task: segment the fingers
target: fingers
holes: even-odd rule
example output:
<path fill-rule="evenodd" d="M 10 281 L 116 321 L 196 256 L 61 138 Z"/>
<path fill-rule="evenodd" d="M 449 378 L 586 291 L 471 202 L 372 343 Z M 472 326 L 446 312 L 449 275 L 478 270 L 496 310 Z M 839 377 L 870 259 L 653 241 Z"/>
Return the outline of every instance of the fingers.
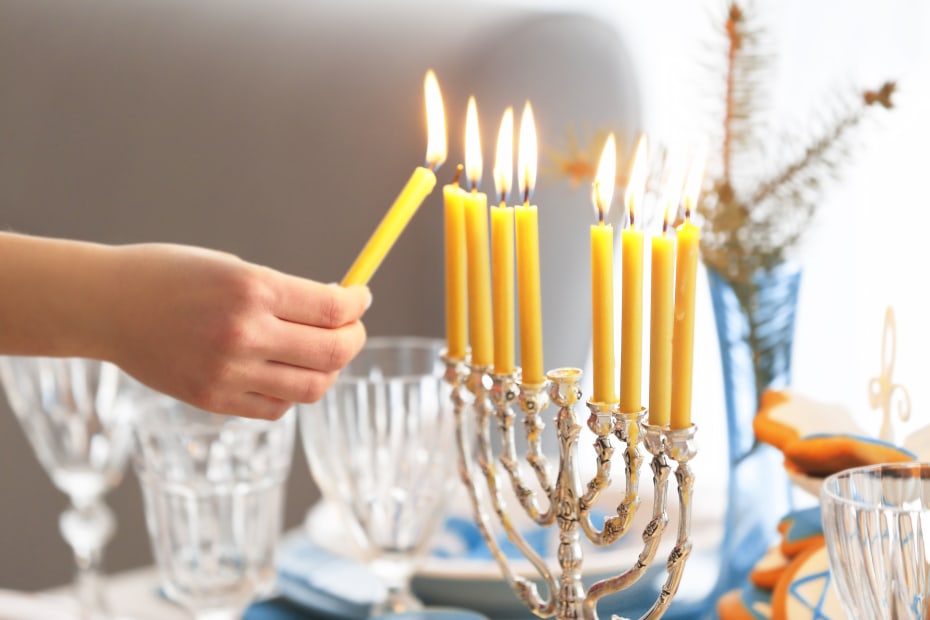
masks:
<path fill-rule="evenodd" d="M 338 371 L 326 372 L 305 369 L 273 362 L 263 362 L 243 371 L 242 378 L 234 383 L 240 388 L 216 386 L 213 395 L 193 403 L 197 406 L 216 413 L 263 419 L 278 419 L 296 402 L 316 402 L 321 398 L 338 377 Z"/>
<path fill-rule="evenodd" d="M 279 318 L 301 324 L 327 328 L 341 327 L 359 319 L 371 303 L 371 294 L 368 288 L 363 286 L 344 287 L 326 284 L 278 273 L 276 308 L 272 309 Z"/>
<path fill-rule="evenodd" d="M 255 393 L 283 401 L 294 402 L 310 403 L 319 401 L 336 380 L 338 376 L 338 371 L 326 372 L 306 369 L 273 362 L 268 362 L 257 370 L 252 378 L 251 387 Z"/>
<path fill-rule="evenodd" d="M 276 420 L 283 416 L 291 407 L 293 403 L 283 400 L 256 393 L 243 393 L 230 404 L 230 410 L 219 412 L 251 418 L 270 420 Z"/>
<path fill-rule="evenodd" d="M 330 372 L 339 370 L 355 357 L 364 345 L 366 338 L 365 326 L 359 321 L 334 329 L 324 329 L 283 321 L 277 321 L 269 329 L 268 338 L 259 353 L 270 361 L 317 371 Z"/>

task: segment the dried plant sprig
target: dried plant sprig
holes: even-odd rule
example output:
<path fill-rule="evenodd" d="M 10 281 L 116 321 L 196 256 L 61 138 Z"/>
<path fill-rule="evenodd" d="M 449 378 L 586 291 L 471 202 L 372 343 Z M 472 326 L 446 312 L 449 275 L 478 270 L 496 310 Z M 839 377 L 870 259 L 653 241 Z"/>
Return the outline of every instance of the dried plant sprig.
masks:
<path fill-rule="evenodd" d="M 761 48 L 763 33 L 747 10 L 736 1 L 729 3 L 724 28 L 726 48 L 719 176 L 711 180 L 710 189 L 702 195 L 698 208 L 706 223 L 701 246 L 703 261 L 732 282 L 748 282 L 756 270 L 770 268 L 785 260 L 785 252 L 800 240 L 821 199 L 826 179 L 839 176 L 840 167 L 852 157 L 851 135 L 864 119 L 868 108 L 876 105 L 891 108 L 894 82 L 887 82 L 876 91 L 864 91 L 855 103 L 821 115 L 823 129 L 813 134 L 802 148 L 766 176 L 751 167 L 772 159 L 767 151 L 768 135 L 758 102 L 765 82 L 761 79 L 768 56 Z"/>

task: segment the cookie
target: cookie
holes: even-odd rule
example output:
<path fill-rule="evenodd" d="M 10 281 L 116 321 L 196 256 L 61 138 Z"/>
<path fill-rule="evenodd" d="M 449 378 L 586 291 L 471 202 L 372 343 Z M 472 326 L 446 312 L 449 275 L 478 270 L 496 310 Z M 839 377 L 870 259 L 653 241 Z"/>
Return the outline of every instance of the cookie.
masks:
<path fill-rule="evenodd" d="M 905 462 L 917 460 L 915 453 L 885 441 L 871 438 L 854 421 L 846 408 L 813 400 L 787 390 L 767 390 L 762 395 L 760 409 L 753 421 L 753 429 L 758 440 L 776 447 L 785 455 L 785 468 L 800 474 L 813 477 L 822 477 L 856 466 L 893 462 Z"/>
<path fill-rule="evenodd" d="M 864 436 L 865 432 L 854 422 L 848 410 L 841 406 L 819 402 L 788 390 L 767 390 L 762 394 L 759 411 L 753 421 L 753 430 L 759 441 L 772 445 L 782 451 L 790 444 L 804 437 L 828 432 Z"/>
<path fill-rule="evenodd" d="M 778 524 L 777 529 L 782 536 L 781 542 L 779 547 L 783 555 L 790 559 L 811 548 L 822 546 L 824 542 L 820 506 L 815 506 L 810 508 L 793 511 L 781 519 Z"/>
<path fill-rule="evenodd" d="M 806 436 L 790 443 L 783 448 L 786 461 L 808 475 L 821 477 L 854 467 L 884 463 L 907 462 L 916 460 L 916 455 L 905 449 L 884 441 L 857 435 L 837 434 L 829 434 L 824 433 Z"/>
<path fill-rule="evenodd" d="M 772 592 L 749 585 L 741 589 L 732 590 L 724 594 L 717 602 L 717 611 L 720 620 L 768 620 L 772 618 L 772 611 L 771 604 Z"/>
<path fill-rule="evenodd" d="M 782 551 L 780 545 L 774 545 L 768 549 L 766 553 L 753 567 L 749 575 L 749 579 L 752 584 L 759 588 L 767 590 L 772 590 L 777 582 L 779 577 L 788 565 L 790 560 Z"/>
<path fill-rule="evenodd" d="M 835 589 L 832 585 L 825 544 L 821 544 L 807 549 L 794 558 L 781 576 L 772 594 L 772 620 L 847 620 Z"/>

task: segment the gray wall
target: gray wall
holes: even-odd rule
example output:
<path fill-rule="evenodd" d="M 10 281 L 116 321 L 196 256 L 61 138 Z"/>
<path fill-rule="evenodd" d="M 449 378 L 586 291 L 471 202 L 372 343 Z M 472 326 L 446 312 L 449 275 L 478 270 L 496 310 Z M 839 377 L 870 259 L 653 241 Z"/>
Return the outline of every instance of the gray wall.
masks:
<path fill-rule="evenodd" d="M 421 80 L 426 69 L 435 67 L 444 91 L 451 143 L 449 164 L 438 175 L 445 184 L 461 159 L 465 101 L 469 93 L 479 96 L 486 166 L 483 190 L 493 192 L 490 171 L 499 118 L 505 106 L 533 100 L 543 148 L 566 148 L 570 131 L 613 125 L 627 138 L 636 132 L 639 120 L 638 99 L 628 57 L 614 31 L 590 18 L 448 2 L 391 3 L 391 15 L 376 14 L 381 5 L 340 7 L 335 1 L 225 0 L 126 2 L 119 0 L 4 0 L 0 5 L 0 226 L 21 232 L 115 243 L 158 241 L 194 244 L 230 251 L 255 262 L 322 281 L 338 281 L 426 149 Z M 0 587 L 34 589 L 67 582 L 71 575 L 69 551 L 57 532 L 57 515 L 67 504 L 40 468 L 4 400 L 0 398 Z M 553 161 L 543 156 L 536 200 L 540 209 L 547 366 L 584 364 L 589 328 L 587 228 L 592 219 L 588 188 L 575 188 L 552 173 Z M 441 201 L 438 190 L 429 198 L 372 282 L 375 303 L 365 320 L 370 334 L 443 335 Z M 118 516 L 118 533 L 107 549 L 107 567 L 116 571 L 150 562 L 139 491 L 133 474 L 107 497 Z M 287 526 L 295 526 L 318 495 L 298 446 L 288 492 Z"/>

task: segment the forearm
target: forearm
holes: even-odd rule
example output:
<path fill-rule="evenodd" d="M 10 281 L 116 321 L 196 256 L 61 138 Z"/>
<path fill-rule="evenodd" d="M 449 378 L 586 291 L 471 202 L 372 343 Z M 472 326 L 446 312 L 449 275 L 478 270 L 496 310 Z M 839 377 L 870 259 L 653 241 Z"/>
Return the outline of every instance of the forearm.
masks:
<path fill-rule="evenodd" d="M 41 238 L 0 232 L 0 354 L 58 356 L 107 357 L 107 325 L 102 308 L 107 302 L 107 286 L 114 287 L 108 274 L 112 271 L 113 251 L 106 246 L 76 241 Z"/>

